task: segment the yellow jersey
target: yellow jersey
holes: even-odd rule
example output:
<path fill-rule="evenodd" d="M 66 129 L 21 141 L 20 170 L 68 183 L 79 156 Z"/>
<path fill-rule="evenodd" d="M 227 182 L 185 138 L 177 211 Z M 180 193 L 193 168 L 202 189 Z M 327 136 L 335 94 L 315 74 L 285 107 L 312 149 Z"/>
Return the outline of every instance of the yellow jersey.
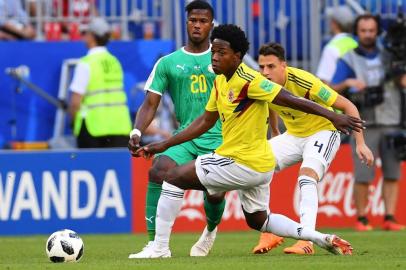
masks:
<path fill-rule="evenodd" d="M 266 137 L 268 128 L 269 105 L 281 90 L 281 86 L 268 80 L 259 73 L 242 63 L 228 82 L 224 75 L 216 76 L 210 98 L 206 106 L 206 110 L 211 112 L 218 111 L 220 119 L 222 122 L 222 132 L 223 142 L 215 151 L 217 154 L 234 159 L 238 163 L 244 165 L 258 172 L 265 172 L 273 170 L 275 166 L 275 158 Z"/>
<path fill-rule="evenodd" d="M 286 67 L 286 80 L 284 88 L 296 96 L 302 97 L 311 100 L 328 109 L 333 110 L 332 106 L 339 94 L 325 84 L 318 78 L 306 71 L 291 67 Z M 274 104 L 270 104 L 271 109 L 278 113 L 285 125 L 288 134 L 299 137 L 307 137 L 323 130 L 336 130 L 333 124 L 327 119 L 318 115 L 310 114 L 290 108 L 279 106 Z"/>

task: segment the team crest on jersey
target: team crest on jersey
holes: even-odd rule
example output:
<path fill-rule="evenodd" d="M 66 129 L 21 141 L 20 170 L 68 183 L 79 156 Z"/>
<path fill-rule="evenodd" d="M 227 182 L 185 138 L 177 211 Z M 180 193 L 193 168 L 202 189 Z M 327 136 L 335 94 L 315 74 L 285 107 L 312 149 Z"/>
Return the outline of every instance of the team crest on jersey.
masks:
<path fill-rule="evenodd" d="M 212 64 L 209 64 L 207 68 L 207 69 L 210 73 L 214 73 L 214 71 L 212 67 Z"/>
<path fill-rule="evenodd" d="M 235 99 L 235 97 L 233 89 L 230 89 L 228 93 L 228 97 L 227 95 L 229 102 L 233 102 Z"/>

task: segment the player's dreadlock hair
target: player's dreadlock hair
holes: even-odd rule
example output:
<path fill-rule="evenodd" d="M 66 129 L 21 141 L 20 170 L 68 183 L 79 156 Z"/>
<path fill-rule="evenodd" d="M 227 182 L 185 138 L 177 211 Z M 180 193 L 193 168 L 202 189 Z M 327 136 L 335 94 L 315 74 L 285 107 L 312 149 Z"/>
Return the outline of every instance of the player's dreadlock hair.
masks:
<path fill-rule="evenodd" d="M 221 24 L 223 25 L 219 25 L 213 29 L 210 39 L 212 43 L 215 39 L 220 39 L 229 42 L 230 44 L 231 50 L 232 48 L 234 52 L 240 52 L 241 54 L 241 60 L 249 49 L 249 42 L 244 32 L 241 28 L 236 25 L 230 24 Z"/>
<path fill-rule="evenodd" d="M 185 8 L 186 13 L 187 11 L 188 16 L 190 12 L 195 9 L 202 9 L 209 10 L 211 14 L 212 18 L 214 18 L 214 11 L 211 5 L 205 1 L 203 0 L 193 0 L 195 1 L 191 1 Z"/>
<path fill-rule="evenodd" d="M 262 45 L 259 50 L 259 55 L 263 55 L 265 56 L 272 55 L 276 56 L 279 60 L 284 61 L 286 61 L 285 55 L 285 51 L 283 47 L 278 43 L 274 42 L 270 42 L 270 43 Z"/>

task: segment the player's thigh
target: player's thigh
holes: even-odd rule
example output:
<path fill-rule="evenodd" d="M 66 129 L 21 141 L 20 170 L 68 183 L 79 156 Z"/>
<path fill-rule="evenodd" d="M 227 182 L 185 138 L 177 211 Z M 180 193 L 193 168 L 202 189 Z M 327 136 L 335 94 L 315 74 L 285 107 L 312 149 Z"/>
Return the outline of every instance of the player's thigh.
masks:
<path fill-rule="evenodd" d="M 206 191 L 206 189 L 201 183 L 196 173 L 195 162 L 196 161 L 190 161 L 189 163 L 178 166 L 168 171 L 165 181 L 180 188 L 185 190 L 188 189 L 201 190 Z"/>
<path fill-rule="evenodd" d="M 214 194 L 233 190 L 246 189 L 265 184 L 269 185 L 272 176 L 272 172 L 260 173 L 240 164 L 236 163 L 233 159 L 227 158 L 214 153 L 201 156 L 199 156 L 196 161 L 196 172 L 201 182 L 206 188 L 209 194 Z"/>
<path fill-rule="evenodd" d="M 264 184 L 248 189 L 244 189 L 238 190 L 239 197 L 244 211 L 251 214 L 256 212 L 263 211 L 268 211 L 269 207 L 270 193 L 270 188 L 269 184 Z"/>
<path fill-rule="evenodd" d="M 290 135 L 285 132 L 278 136 L 272 138 L 267 142 L 269 142 L 277 162 L 277 170 L 281 170 L 292 165 L 293 165 L 302 160 L 302 154 L 301 141 L 300 143 L 301 138 L 298 138 L 294 136 Z"/>
<path fill-rule="evenodd" d="M 163 180 L 164 180 L 169 169 L 171 169 L 179 165 L 185 164 L 189 162 L 196 157 L 188 150 L 190 149 L 189 142 L 183 144 L 174 146 L 161 153 L 156 155 L 154 159 L 152 167 L 149 172 L 149 181 L 160 184 L 162 184 Z"/>
<path fill-rule="evenodd" d="M 192 142 L 188 141 L 179 145 L 176 145 L 169 148 L 163 152 L 159 154 L 155 155 L 155 157 L 164 156 L 166 156 L 173 160 L 177 165 L 182 165 L 188 163 L 196 158 L 196 150 Z"/>
<path fill-rule="evenodd" d="M 332 131 L 324 130 L 326 131 L 321 131 L 306 138 L 305 143 L 303 146 L 303 160 L 301 168 L 309 168 L 315 171 L 320 181 L 329 167 L 337 152 L 340 146 L 340 135 L 338 131 Z"/>

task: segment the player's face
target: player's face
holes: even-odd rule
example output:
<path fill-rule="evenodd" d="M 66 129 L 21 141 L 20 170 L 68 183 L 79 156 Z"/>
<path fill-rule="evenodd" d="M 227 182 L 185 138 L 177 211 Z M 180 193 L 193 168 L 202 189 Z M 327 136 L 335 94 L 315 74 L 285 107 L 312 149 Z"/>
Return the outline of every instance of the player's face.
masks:
<path fill-rule="evenodd" d="M 361 46 L 367 49 L 372 48 L 374 48 L 376 44 L 376 40 L 378 35 L 378 26 L 375 20 L 370 18 L 368 19 L 361 19 L 358 23 L 357 30 L 357 34 L 359 38 L 359 42 Z"/>
<path fill-rule="evenodd" d="M 211 51 L 212 55 L 211 59 L 213 71 L 217 74 L 232 75 L 238 66 L 240 62 L 240 53 L 235 53 L 231 48 L 229 42 L 219 39 L 214 39 L 212 43 Z"/>
<path fill-rule="evenodd" d="M 209 10 L 203 9 L 193 9 L 189 14 L 187 20 L 187 31 L 190 42 L 191 41 L 194 43 L 200 43 L 208 39 L 211 30 L 213 26 L 212 20 L 212 16 Z"/>
<path fill-rule="evenodd" d="M 286 65 L 287 67 L 286 62 L 279 59 L 276 56 L 272 55 L 259 55 L 258 62 L 260 69 L 260 73 L 268 79 L 281 85 L 285 84 L 286 77 L 285 73 Z"/>

